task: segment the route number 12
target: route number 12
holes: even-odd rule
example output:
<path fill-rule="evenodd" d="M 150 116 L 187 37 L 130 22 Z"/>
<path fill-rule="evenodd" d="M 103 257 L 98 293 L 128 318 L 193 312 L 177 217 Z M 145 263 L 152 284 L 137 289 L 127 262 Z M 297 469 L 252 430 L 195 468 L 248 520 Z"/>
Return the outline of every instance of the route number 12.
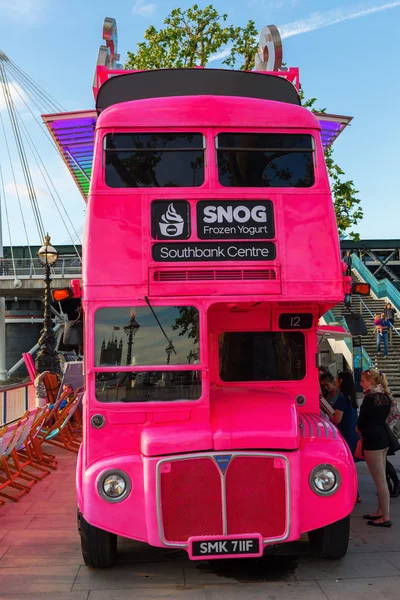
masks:
<path fill-rule="evenodd" d="M 284 313 L 279 316 L 279 329 L 311 329 L 313 322 L 313 315 L 309 313 Z"/>

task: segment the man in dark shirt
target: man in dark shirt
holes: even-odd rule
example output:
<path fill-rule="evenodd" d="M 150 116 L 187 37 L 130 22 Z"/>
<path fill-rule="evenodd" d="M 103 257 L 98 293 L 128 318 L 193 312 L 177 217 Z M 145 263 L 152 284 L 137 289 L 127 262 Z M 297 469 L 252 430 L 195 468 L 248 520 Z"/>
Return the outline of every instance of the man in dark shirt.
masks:
<path fill-rule="evenodd" d="M 391 347 L 392 345 L 392 336 L 393 332 L 395 315 L 397 311 L 394 309 L 391 303 L 387 303 L 384 310 L 385 317 L 389 322 L 390 326 L 389 327 L 389 340 Z"/>
<path fill-rule="evenodd" d="M 352 259 L 350 253 L 350 251 L 346 251 L 344 259 L 343 259 L 347 267 L 346 275 L 351 276 L 352 263 Z"/>

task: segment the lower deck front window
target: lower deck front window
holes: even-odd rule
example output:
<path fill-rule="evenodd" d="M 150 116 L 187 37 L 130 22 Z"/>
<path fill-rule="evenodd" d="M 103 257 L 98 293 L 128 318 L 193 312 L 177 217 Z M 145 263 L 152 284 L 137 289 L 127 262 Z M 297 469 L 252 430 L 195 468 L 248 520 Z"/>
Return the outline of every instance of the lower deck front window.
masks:
<path fill-rule="evenodd" d="M 96 372 L 96 399 L 101 402 L 153 402 L 190 401 L 198 400 L 201 396 L 201 371 L 141 371 L 139 372 Z"/>
<path fill-rule="evenodd" d="M 219 338 L 219 367 L 221 380 L 225 382 L 277 381 L 300 380 L 304 378 L 306 373 L 305 356 L 305 339 L 303 333 L 258 331 L 250 332 L 230 332 L 222 333 Z"/>

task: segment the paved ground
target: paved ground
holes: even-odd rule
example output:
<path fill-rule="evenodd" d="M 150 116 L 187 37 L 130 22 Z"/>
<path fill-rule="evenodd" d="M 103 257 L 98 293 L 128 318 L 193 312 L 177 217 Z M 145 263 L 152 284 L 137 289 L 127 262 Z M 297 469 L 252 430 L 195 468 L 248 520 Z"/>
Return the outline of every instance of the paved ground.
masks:
<path fill-rule="evenodd" d="M 352 521 L 352 540 L 348 555 L 342 561 L 322 561 L 312 556 L 305 542 L 285 547 L 286 556 L 265 556 L 261 559 L 205 562 L 197 563 L 189 561 L 183 552 L 158 550 L 124 539 L 120 546 L 121 556 L 117 567 L 103 571 L 92 571 L 83 566 L 76 525 L 74 481 L 74 455 L 60 450 L 58 470 L 43 481 L 35 485 L 33 490 L 17 504 L 8 503 L 0 509 L 0 600 L 129 600 L 342 600 L 346 597 L 356 600 L 398 600 L 400 593 L 400 499 L 392 500 L 393 526 L 391 530 L 375 530 L 368 527 L 360 516 L 375 508 L 376 496 L 365 465 L 359 465 L 360 487 L 363 503 L 356 507 Z"/>

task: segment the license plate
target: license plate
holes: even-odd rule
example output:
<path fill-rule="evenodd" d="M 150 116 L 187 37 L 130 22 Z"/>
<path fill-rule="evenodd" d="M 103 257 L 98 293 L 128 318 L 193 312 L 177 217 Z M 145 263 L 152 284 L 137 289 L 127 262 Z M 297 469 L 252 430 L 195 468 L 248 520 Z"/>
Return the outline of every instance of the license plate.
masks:
<path fill-rule="evenodd" d="M 196 560 L 208 558 L 224 558 L 244 556 L 251 557 L 261 556 L 263 552 L 263 545 L 261 536 L 255 534 L 247 536 L 240 536 L 201 538 L 191 538 L 189 541 L 189 557 Z"/>

